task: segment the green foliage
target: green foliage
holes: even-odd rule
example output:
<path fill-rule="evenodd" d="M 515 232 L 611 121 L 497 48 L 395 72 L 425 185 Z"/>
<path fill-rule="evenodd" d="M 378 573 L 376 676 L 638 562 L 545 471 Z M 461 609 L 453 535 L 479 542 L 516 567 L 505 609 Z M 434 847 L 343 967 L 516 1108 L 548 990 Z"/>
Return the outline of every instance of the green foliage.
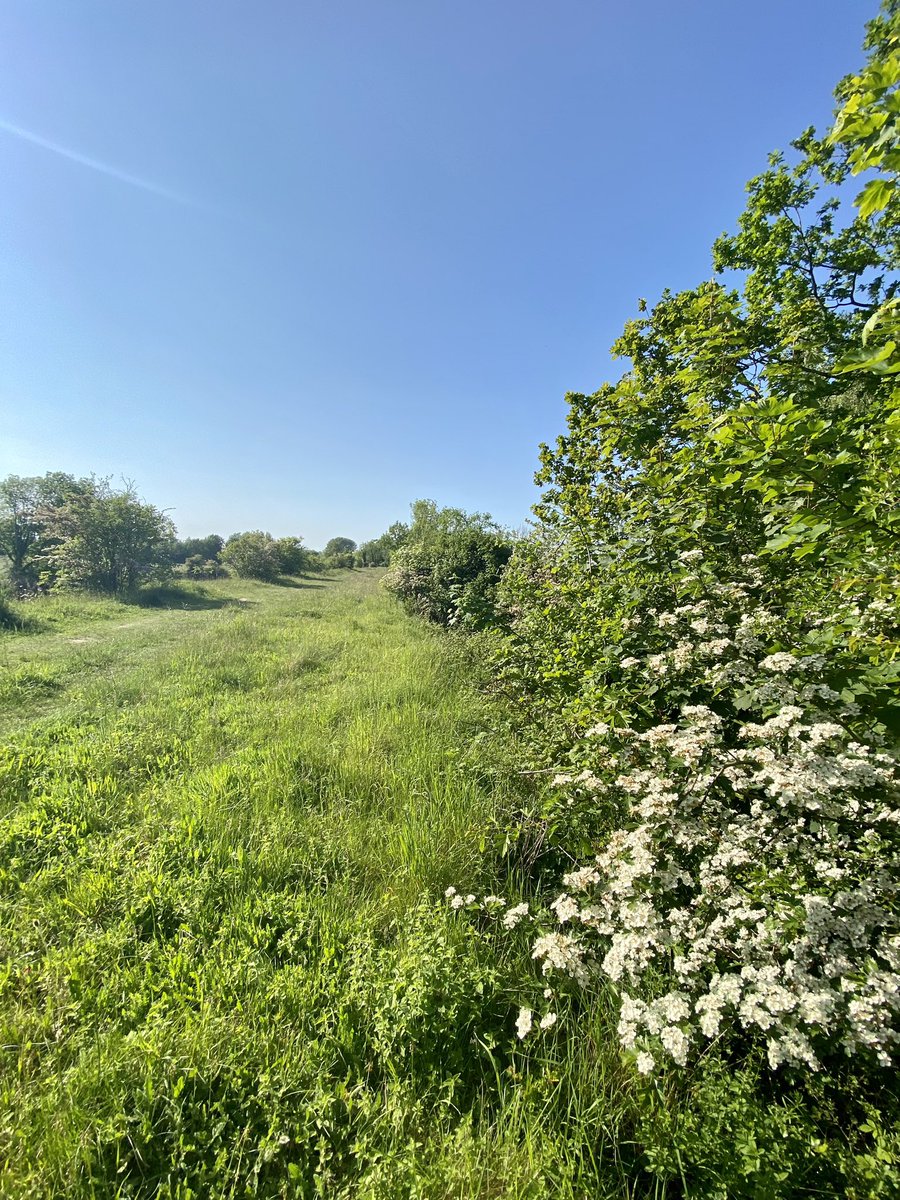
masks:
<path fill-rule="evenodd" d="M 114 594 L 128 594 L 142 581 L 165 576 L 170 567 L 174 528 L 170 519 L 156 507 L 140 500 L 131 484 L 118 491 L 111 487 L 108 480 L 93 479 L 84 483 L 82 490 L 42 514 L 43 529 L 49 541 L 42 558 L 43 576 L 55 586 L 84 588 Z"/>
<path fill-rule="evenodd" d="M 355 564 L 355 555 L 357 548 L 356 542 L 346 537 L 336 537 L 329 540 L 323 552 L 323 564 L 330 569 L 341 569 L 352 568 Z"/>
<path fill-rule="evenodd" d="M 76 496 L 88 493 L 93 485 L 90 480 L 76 480 L 73 476 L 58 472 L 49 472 L 41 477 L 21 477 L 12 475 L 0 482 L 0 553 L 8 557 L 11 584 L 20 594 L 36 591 L 46 566 L 45 556 L 54 538 L 48 527 L 48 514 Z"/>
<path fill-rule="evenodd" d="M 409 527 L 403 522 L 394 522 L 387 531 L 378 538 L 362 544 L 358 549 L 355 556 L 355 566 L 389 566 L 392 554 L 404 544 L 409 536 Z"/>
<path fill-rule="evenodd" d="M 176 564 L 186 563 L 190 559 L 198 559 L 202 561 L 217 561 L 225 544 L 223 538 L 216 534 L 211 534 L 204 537 L 179 540 L 175 542 L 172 553 L 172 562 Z"/>
<path fill-rule="evenodd" d="M 412 523 L 403 543 L 391 554 L 390 569 L 384 580 L 385 586 L 402 600 L 410 611 L 441 624 L 458 624 L 467 628 L 483 628 L 495 620 L 495 593 L 501 574 L 512 552 L 512 539 L 485 513 L 466 514 L 462 509 L 440 508 L 431 500 L 418 500 L 412 506 Z"/>
<path fill-rule="evenodd" d="M 220 556 L 223 563 L 240 577 L 272 581 L 282 572 L 282 558 L 275 541 L 269 533 L 257 530 L 232 535 L 228 540 Z"/>
<path fill-rule="evenodd" d="M 323 553 L 327 556 L 348 554 L 352 554 L 357 549 L 357 545 L 352 539 L 345 537 L 336 537 L 329 540 Z"/>
<path fill-rule="evenodd" d="M 540 916 L 576 966 L 595 981 L 585 996 L 600 1004 L 612 980 L 622 1006 L 618 1037 L 641 1071 L 652 1071 L 661 1047 L 683 1066 L 650 1083 L 641 1123 L 649 1161 L 690 1195 L 889 1195 L 897 1188 L 897 1089 L 879 1065 L 890 1063 L 896 1026 L 896 868 L 900 843 L 891 811 L 900 728 L 900 625 L 896 600 L 900 579 L 900 391 L 897 387 L 900 208 L 896 186 L 898 11 L 890 4 L 870 31 L 870 65 L 838 92 L 845 106 L 831 137 L 807 131 L 748 186 L 748 204 L 735 233 L 717 240 L 714 279 L 641 308 L 614 347 L 630 369 L 592 395 L 570 395 L 567 434 L 541 451 L 539 527 L 518 545 L 500 587 L 508 634 L 499 652 L 508 695 L 517 705 L 536 767 L 558 772 L 557 783 L 512 833 L 550 901 L 574 861 L 584 863 L 586 897 Z M 871 971 L 885 982 L 884 1001 L 873 1006 L 886 1028 L 840 1052 L 839 1003 L 819 1034 L 819 1061 L 798 1036 L 797 1055 L 761 1031 L 796 1011 L 797 945 L 803 939 L 808 986 L 852 994 Z M 702 1071 L 692 1075 L 686 1047 L 698 1045 L 696 995 L 726 976 L 741 992 L 764 956 L 751 960 L 768 936 L 768 973 L 786 1006 L 777 1013 L 735 1008 L 732 1023 L 706 1022 Z M 823 958 L 803 903 L 839 928 L 845 899 L 866 894 L 874 923 L 840 968 Z M 859 802 L 848 785 L 822 806 L 816 790 L 848 768 L 855 752 L 883 764 L 880 777 L 862 769 L 857 790 L 878 828 L 863 834 Z M 776 732 L 791 724 L 795 740 L 814 727 L 844 749 L 815 756 Z M 727 954 L 716 939 L 745 909 L 754 915 Z M 741 766 L 752 759 L 779 765 L 764 787 Z M 857 204 L 854 170 L 878 170 Z M 801 778 L 811 803 L 790 824 Z M 686 935 L 706 906 L 710 918 L 695 942 Z M 768 1037 L 768 1065 L 750 1067 Z M 653 1007 L 658 1000 L 676 1014 L 664 1021 Z"/>
<path fill-rule="evenodd" d="M 776 602 L 802 611 L 812 595 L 856 593 L 877 597 L 890 591 L 900 527 L 900 410 L 894 380 L 866 358 L 852 360 L 894 301 L 900 211 L 895 203 L 868 218 L 848 210 L 849 125 L 839 144 L 804 133 L 793 166 L 776 154 L 768 171 L 750 182 L 748 205 L 735 235 L 721 237 L 714 248 L 717 271 L 741 271 L 740 289 L 730 289 L 717 279 L 676 295 L 665 293 L 657 305 L 628 324 L 614 351 L 633 363 L 621 380 L 591 395 L 570 395 L 567 435 L 541 453 L 539 531 L 523 544 L 507 577 L 506 602 L 515 618 L 508 669 L 527 688 L 535 715 L 565 743 L 580 711 L 593 711 L 603 694 L 611 698 L 624 621 L 665 601 L 680 570 L 678 554 L 698 548 L 710 579 L 729 577 L 746 554 L 759 554 Z M 897 651 L 889 643 L 854 664 L 855 687 L 865 688 L 864 676 L 887 704 L 887 692 L 877 680 Z"/>
<path fill-rule="evenodd" d="M 188 557 L 184 563 L 184 572 L 187 577 L 193 579 L 208 579 L 219 578 L 227 573 L 223 565 L 217 559 L 210 559 L 204 560 L 199 554 Z"/>
<path fill-rule="evenodd" d="M 302 544 L 302 538 L 288 536 L 275 540 L 275 552 L 278 558 L 280 573 L 287 575 L 300 575 L 307 567 L 307 550 Z"/>

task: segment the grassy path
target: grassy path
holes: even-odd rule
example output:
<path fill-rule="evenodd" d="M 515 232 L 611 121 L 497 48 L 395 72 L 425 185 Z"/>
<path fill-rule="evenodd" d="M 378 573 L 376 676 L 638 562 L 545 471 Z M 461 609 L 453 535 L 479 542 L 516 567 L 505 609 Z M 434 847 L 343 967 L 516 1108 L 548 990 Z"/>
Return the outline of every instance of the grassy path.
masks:
<path fill-rule="evenodd" d="M 433 901 L 443 885 L 478 875 L 480 838 L 504 798 L 466 750 L 482 723 L 480 706 L 437 634 L 405 618 L 378 590 L 374 575 L 360 573 L 335 585 L 306 589 L 218 583 L 206 589 L 215 606 L 168 613 L 108 606 L 44 610 L 45 631 L 6 637 L 0 648 L 5 743 L 0 764 L 4 820 L 0 837 L 0 934 L 5 965 L 0 980 L 0 1189 L 5 1196 L 401 1195 L 412 1177 L 446 1195 L 443 1160 L 471 1074 L 466 1060 L 490 966 L 476 942 Z"/>

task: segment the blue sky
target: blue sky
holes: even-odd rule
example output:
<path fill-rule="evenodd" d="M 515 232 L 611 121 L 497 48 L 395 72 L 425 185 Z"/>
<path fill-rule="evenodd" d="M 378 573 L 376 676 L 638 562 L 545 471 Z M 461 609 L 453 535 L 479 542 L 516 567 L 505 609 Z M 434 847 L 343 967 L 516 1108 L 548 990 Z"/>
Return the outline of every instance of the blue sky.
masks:
<path fill-rule="evenodd" d="M 566 390 L 592 390 L 621 371 L 607 351 L 638 300 L 709 277 L 711 243 L 741 212 L 745 181 L 806 125 L 828 122 L 836 80 L 860 64 L 864 21 L 876 14 L 876 0 L 555 0 L 260 0 L 4 0 L 0 19 L 0 475 L 60 470 L 131 478 L 143 496 L 170 511 L 183 535 L 261 528 L 321 545 L 331 536 L 374 537 L 419 497 L 486 511 L 515 527 L 529 516 L 538 443 L 563 431 Z"/>

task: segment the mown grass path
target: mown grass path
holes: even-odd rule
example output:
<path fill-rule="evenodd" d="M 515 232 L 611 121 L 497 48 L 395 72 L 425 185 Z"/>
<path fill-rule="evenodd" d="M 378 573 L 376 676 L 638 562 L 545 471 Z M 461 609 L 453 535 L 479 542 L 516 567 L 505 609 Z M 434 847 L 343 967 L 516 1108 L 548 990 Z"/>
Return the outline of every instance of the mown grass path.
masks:
<path fill-rule="evenodd" d="M 162 611 L 83 601 L 33 608 L 44 630 L 4 636 L 0 645 L 2 831 L 0 835 L 0 1068 L 0 1195 L 48 1197 L 477 1194 L 484 1168 L 459 1120 L 475 1100 L 472 1049 L 497 972 L 481 943 L 436 900 L 450 881 L 475 880 L 484 869 L 478 845 L 509 797 L 502 776 L 484 769 L 482 703 L 442 635 L 406 617 L 378 588 L 376 572 L 361 572 L 320 586 L 282 587 L 228 581 L 207 586 L 194 609 Z"/>

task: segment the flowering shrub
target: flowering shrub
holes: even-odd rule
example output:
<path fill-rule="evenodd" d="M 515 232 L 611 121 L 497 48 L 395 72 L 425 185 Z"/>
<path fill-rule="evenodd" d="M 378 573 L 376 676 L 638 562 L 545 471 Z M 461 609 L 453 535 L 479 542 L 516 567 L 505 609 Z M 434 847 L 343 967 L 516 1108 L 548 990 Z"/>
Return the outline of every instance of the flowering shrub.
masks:
<path fill-rule="evenodd" d="M 636 730 L 611 718 L 588 727 L 572 754 L 581 769 L 559 773 L 552 782 L 573 808 L 605 813 L 614 825 L 598 854 L 563 876 L 563 891 L 547 908 L 531 951 L 547 976 L 563 973 L 584 986 L 595 974 L 611 980 L 620 990 L 619 1037 L 645 1072 L 660 1054 L 684 1065 L 690 1051 L 729 1028 L 760 1034 L 773 1068 L 785 1062 L 816 1068 L 825 1053 L 869 1051 L 883 1066 L 891 1063 L 900 1012 L 900 793 L 896 759 L 880 747 L 884 733 L 871 726 L 864 741 L 858 732 L 862 707 L 832 686 L 840 670 L 841 624 L 853 619 L 854 640 L 876 647 L 896 623 L 895 603 L 875 598 L 863 610 L 850 600 L 819 621 L 807 612 L 805 637 L 794 621 L 764 606 L 764 573 L 750 561 L 741 579 L 704 597 L 704 576 L 692 567 L 699 555 L 687 550 L 671 608 L 631 621 L 619 648 L 621 670 L 636 690 L 694 692 L 694 703 L 681 703 L 672 718 Z M 652 994 L 661 978 L 672 984 L 662 994 Z M 830 654 L 815 649 L 831 639 Z M 633 655 L 642 644 L 654 652 Z"/>
<path fill-rule="evenodd" d="M 665 632 L 670 645 L 626 667 L 640 678 L 691 673 L 709 703 L 682 704 L 676 718 L 643 729 L 593 727 L 592 773 L 558 783 L 598 794 L 621 815 L 621 823 L 592 861 L 563 877 L 566 890 L 551 906 L 559 924 L 572 932 L 562 965 L 549 955 L 541 938 L 533 950 L 548 968 L 584 978 L 586 958 L 621 988 L 620 1038 L 627 1048 L 644 1047 L 638 1066 L 652 1068 L 651 1047 L 684 1064 L 691 1045 L 716 1036 L 726 1023 L 762 1033 L 770 1062 L 818 1064 L 817 1049 L 871 1050 L 882 1064 L 890 1063 L 900 1005 L 900 915 L 897 900 L 900 806 L 895 758 L 879 749 L 877 733 L 865 744 L 852 732 L 860 707 L 830 686 L 832 659 L 799 643 L 789 622 L 762 606 L 758 570 L 749 580 L 718 591 L 718 604 L 691 596 L 698 579 L 686 573 L 674 611 L 650 614 L 632 636 Z M 891 623 L 893 605 L 875 600 L 860 616 L 874 639 Z M 658 979 L 662 967 L 676 986 L 652 1000 L 634 994 L 648 975 Z"/>
<path fill-rule="evenodd" d="M 602 981 L 618 995 L 618 1039 L 641 1073 L 663 1063 L 683 1064 L 714 1040 L 763 1045 L 770 1067 L 837 1068 L 849 1057 L 874 1066 L 894 1063 L 900 1040 L 900 852 L 898 542 L 900 531 L 900 369 L 894 335 L 900 230 L 895 125 L 867 115 L 844 122 L 824 141 L 808 130 L 797 142 L 792 166 L 780 154 L 749 186 L 749 203 L 736 231 L 713 249 L 717 278 L 642 309 L 613 349 L 632 363 L 623 378 L 591 395 L 572 395 L 566 434 L 541 452 L 539 526 L 517 548 L 499 589 L 506 620 L 500 673 L 532 742 L 533 770 L 553 777 L 543 823 L 542 879 L 556 865 L 561 884 L 518 916 L 470 897 L 459 904 L 528 923 L 532 956 L 548 984 L 570 978 L 580 990 Z M 845 81 L 841 97 L 862 96 L 883 115 L 896 106 L 900 64 L 900 17 L 891 5 L 869 31 L 875 70 L 864 87 Z M 875 203 L 853 204 L 856 136 L 890 147 Z M 518 1037 L 536 1037 L 542 1019 L 528 1006 L 517 1016 Z M 740 271 L 740 290 L 729 290 L 721 276 Z"/>

